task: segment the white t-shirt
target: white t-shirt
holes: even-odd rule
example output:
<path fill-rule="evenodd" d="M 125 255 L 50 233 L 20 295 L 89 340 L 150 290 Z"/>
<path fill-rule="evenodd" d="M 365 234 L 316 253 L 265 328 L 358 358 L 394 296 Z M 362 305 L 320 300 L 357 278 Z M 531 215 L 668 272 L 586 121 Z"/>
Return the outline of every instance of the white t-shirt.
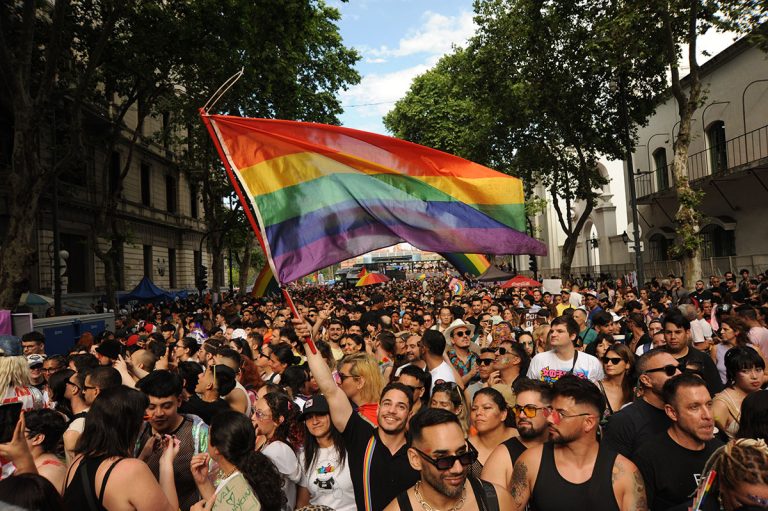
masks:
<path fill-rule="evenodd" d="M 296 484 L 300 481 L 301 475 L 301 470 L 296 455 L 290 446 L 283 442 L 279 441 L 273 441 L 265 446 L 261 452 L 274 463 L 284 482 L 283 490 L 287 498 L 287 503 L 283 510 L 286 511 L 294 511 L 296 500 Z"/>
<path fill-rule="evenodd" d="M 430 396 L 434 389 L 435 384 L 439 381 L 456 383 L 453 370 L 449 364 L 444 361 L 441 364 L 429 372 L 431 373 L 432 381 L 430 391 Z"/>
<path fill-rule="evenodd" d="M 573 374 L 583 379 L 587 379 L 596 382 L 604 378 L 603 368 L 601 362 L 595 357 L 583 352 L 576 352 L 577 356 L 575 364 L 573 358 L 565 361 L 558 358 L 554 351 L 547 351 L 536 355 L 531 361 L 527 375 L 529 379 L 540 380 L 549 383 L 553 383 L 573 369 Z"/>
<path fill-rule="evenodd" d="M 351 478 L 348 459 L 341 465 L 335 447 L 318 448 L 316 453 L 314 463 L 310 466 L 309 470 L 305 469 L 304 452 L 299 453 L 299 461 L 302 471 L 302 475 L 299 485 L 307 489 L 310 495 L 310 505 L 324 505 L 337 511 L 355 511 L 356 507 L 353 484 Z"/>

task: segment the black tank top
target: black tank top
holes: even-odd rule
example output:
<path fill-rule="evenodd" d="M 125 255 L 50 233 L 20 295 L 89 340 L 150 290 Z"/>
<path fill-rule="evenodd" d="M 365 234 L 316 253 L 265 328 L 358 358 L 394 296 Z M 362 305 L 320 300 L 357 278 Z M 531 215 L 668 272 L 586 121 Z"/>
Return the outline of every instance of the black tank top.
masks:
<path fill-rule="evenodd" d="M 108 457 L 98 456 L 100 457 L 86 458 L 82 459 L 71 479 L 62 497 L 64 509 L 96 511 L 107 511 L 103 504 L 107 482 L 113 469 L 123 458 L 119 458 L 110 464 L 103 478 L 99 493 L 97 495 L 95 486 L 96 472 L 100 466 Z"/>
<path fill-rule="evenodd" d="M 499 511 L 499 507 L 498 496 L 492 483 L 478 479 L 469 475 L 466 481 L 470 483 L 470 486 L 473 492 L 480 511 Z M 397 496 L 397 500 L 401 511 L 414 511 L 410 501 L 407 490 Z"/>
<path fill-rule="evenodd" d="M 589 480 L 580 484 L 574 484 L 564 479 L 559 473 L 555 464 L 553 443 L 549 442 L 543 445 L 541 463 L 531 497 L 531 510 L 536 511 L 560 511 L 564 509 L 583 510 L 620 511 L 612 486 L 612 472 L 617 453 L 603 446 L 600 446 L 592 474 Z"/>
<path fill-rule="evenodd" d="M 519 439 L 519 437 L 513 437 L 501 443 L 507 448 L 513 467 L 519 457 L 527 448 Z"/>

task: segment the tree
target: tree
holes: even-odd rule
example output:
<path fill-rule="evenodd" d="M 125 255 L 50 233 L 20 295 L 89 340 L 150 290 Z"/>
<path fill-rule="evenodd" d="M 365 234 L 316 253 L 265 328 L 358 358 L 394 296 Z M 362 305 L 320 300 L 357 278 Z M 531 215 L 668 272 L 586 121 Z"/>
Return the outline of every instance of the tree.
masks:
<path fill-rule="evenodd" d="M 599 155 L 620 158 L 623 154 L 622 135 L 618 112 L 618 99 L 608 84 L 615 75 L 621 48 L 628 47 L 636 60 L 625 76 L 632 92 L 626 101 L 631 120 L 641 123 L 652 110 L 652 99 L 663 81 L 663 68 L 657 53 L 651 50 L 652 42 L 617 40 L 609 29 L 616 18 L 607 1 L 545 2 L 541 0 L 489 0 L 475 3 L 478 31 L 466 50 L 458 51 L 414 83 L 412 88 L 387 119 L 396 134 L 444 144 L 440 148 L 451 148 L 449 142 L 465 147 L 454 152 L 482 156 L 479 162 L 519 177 L 529 184 L 541 184 L 548 192 L 560 225 L 566 235 L 562 256 L 561 275 L 568 278 L 579 235 L 589 217 L 605 180 L 596 169 Z M 452 115 L 448 107 L 438 108 L 451 127 L 414 115 L 406 115 L 402 110 L 414 111 L 426 104 L 434 103 L 434 93 L 424 82 L 446 97 L 445 104 L 472 105 L 464 110 L 471 120 L 467 121 Z M 571 206 L 581 200 L 585 206 L 578 219 L 571 216 Z M 446 135 L 452 131 L 469 134 L 456 140 Z M 466 62 L 460 67 L 448 65 L 455 59 Z M 423 133 L 428 130 L 438 132 L 430 138 Z"/>

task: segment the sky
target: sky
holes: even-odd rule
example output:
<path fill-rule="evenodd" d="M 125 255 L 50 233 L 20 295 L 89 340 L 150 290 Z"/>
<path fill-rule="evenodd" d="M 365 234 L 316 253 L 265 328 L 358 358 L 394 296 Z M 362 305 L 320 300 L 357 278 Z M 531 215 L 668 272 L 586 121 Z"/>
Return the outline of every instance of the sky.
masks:
<path fill-rule="evenodd" d="M 339 9 L 342 16 L 339 27 L 345 44 L 358 50 L 362 57 L 357 66 L 362 78 L 361 83 L 340 94 L 345 112 L 341 116 L 342 124 L 348 127 L 388 135 L 381 118 L 394 107 L 395 102 L 406 94 L 414 77 L 430 69 L 442 55 L 450 52 L 453 45 L 464 46 L 475 30 L 471 0 L 350 0 L 346 2 L 330 0 L 326 3 Z M 732 36 L 711 31 L 700 41 L 699 64 L 708 59 L 703 53 L 715 54 L 734 42 Z"/>

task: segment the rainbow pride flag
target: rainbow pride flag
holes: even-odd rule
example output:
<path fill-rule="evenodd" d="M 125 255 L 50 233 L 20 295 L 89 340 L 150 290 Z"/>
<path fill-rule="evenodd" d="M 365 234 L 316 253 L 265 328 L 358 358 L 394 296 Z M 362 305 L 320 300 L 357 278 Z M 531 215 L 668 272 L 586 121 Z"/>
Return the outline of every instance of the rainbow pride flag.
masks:
<path fill-rule="evenodd" d="M 280 295 L 280 290 L 279 286 L 270 267 L 268 264 L 262 268 L 254 283 L 250 294 L 254 297 L 261 297 L 269 295 Z"/>
<path fill-rule="evenodd" d="M 462 274 L 469 274 L 476 277 L 482 274 L 490 268 L 491 264 L 487 257 L 482 254 L 460 253 L 443 253 L 439 254 L 444 258 Z"/>
<path fill-rule="evenodd" d="M 317 270 L 356 256 L 405 241 L 422 250 L 438 252 L 545 255 L 545 244 L 526 235 L 523 188 L 520 180 L 446 153 L 389 137 L 336 126 L 291 121 L 245 118 L 202 113 L 203 117 L 238 195 L 254 230 L 260 232 L 267 255 L 278 282 L 290 282 Z"/>

